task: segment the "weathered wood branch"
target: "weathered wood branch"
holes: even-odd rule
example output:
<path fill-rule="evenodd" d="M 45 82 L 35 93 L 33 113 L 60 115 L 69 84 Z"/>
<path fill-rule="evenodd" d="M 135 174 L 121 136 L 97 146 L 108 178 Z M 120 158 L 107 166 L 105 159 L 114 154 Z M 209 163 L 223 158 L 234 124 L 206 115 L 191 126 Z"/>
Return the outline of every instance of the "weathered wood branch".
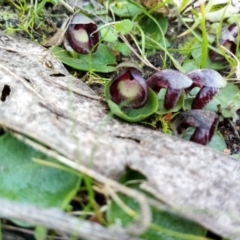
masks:
<path fill-rule="evenodd" d="M 126 124 L 110 117 L 104 104 L 87 96 L 97 97 L 93 91 L 78 79 L 72 77 L 58 60 L 53 57 L 49 51 L 34 43 L 23 39 L 7 38 L 3 37 L 0 46 L 1 59 L 0 64 L 0 124 L 4 127 L 8 128 L 39 141 L 76 163 L 85 165 L 110 178 L 117 179 L 123 174 L 127 166 L 140 172 L 148 178 L 142 187 L 185 216 L 200 223 L 209 229 L 223 236 L 232 239 L 240 239 L 240 162 L 213 151 L 205 147 L 135 125 Z M 11 92 L 5 97 L 7 87 Z"/>
<path fill-rule="evenodd" d="M 27 222 L 33 225 L 46 227 L 47 229 L 51 229 L 63 233 L 69 234 L 70 236 L 74 235 L 83 239 L 96 240 L 140 240 L 139 238 L 129 237 L 123 229 L 116 229 L 112 228 L 108 229 L 96 223 L 91 222 L 82 220 L 64 213 L 57 209 L 45 209 L 37 208 L 33 206 L 18 204 L 8 201 L 0 199 L 0 207 L 1 205 L 0 216 L 2 218 L 8 218 Z"/>

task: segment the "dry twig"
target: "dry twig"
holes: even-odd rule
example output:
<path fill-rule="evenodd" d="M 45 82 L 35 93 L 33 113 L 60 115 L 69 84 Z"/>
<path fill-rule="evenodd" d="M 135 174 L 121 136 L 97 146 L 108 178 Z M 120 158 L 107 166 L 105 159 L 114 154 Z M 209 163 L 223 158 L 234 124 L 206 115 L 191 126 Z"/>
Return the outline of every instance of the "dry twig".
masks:
<path fill-rule="evenodd" d="M 105 228 L 100 225 L 96 223 L 91 222 L 78 219 L 60 211 L 56 209 L 45 209 L 37 208 L 33 206 L 19 204 L 12 202 L 6 200 L 0 199 L 0 207 L 1 205 L 0 216 L 2 218 L 13 219 L 26 222 L 32 224 L 36 226 L 42 226 L 47 228 L 79 237 L 84 239 L 93 240 L 139 240 L 139 238 L 130 237 L 123 229 Z"/>

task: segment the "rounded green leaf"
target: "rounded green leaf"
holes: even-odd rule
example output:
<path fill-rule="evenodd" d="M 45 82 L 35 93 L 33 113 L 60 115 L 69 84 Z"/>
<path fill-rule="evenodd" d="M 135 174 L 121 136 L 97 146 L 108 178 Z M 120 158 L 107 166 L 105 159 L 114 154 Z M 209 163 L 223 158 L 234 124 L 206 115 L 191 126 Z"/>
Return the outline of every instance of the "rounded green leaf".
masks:
<path fill-rule="evenodd" d="M 115 30 L 115 28 L 114 30 L 111 26 L 107 26 L 105 27 L 100 30 L 103 41 L 109 42 L 113 42 L 117 41 L 118 37 L 118 35 Z"/>
<path fill-rule="evenodd" d="M 115 24 L 115 29 L 117 33 L 120 33 L 124 35 L 131 33 L 132 29 L 134 25 L 134 21 L 133 23 L 132 21 L 128 19 L 123 19 L 125 20 L 120 21 Z"/>
<path fill-rule="evenodd" d="M 0 181 L 0 197 L 21 203 L 29 204 L 44 208 L 49 207 L 66 208 L 77 192 L 80 180 L 78 177 L 70 172 L 40 164 L 32 161 L 33 158 L 35 158 L 47 161 L 51 163 L 57 163 L 45 155 L 37 151 L 18 140 L 9 134 L 6 134 L 0 137 L 0 164 L 1 168 Z M 63 168 L 67 169 L 69 168 L 65 167 Z"/>
<path fill-rule="evenodd" d="M 129 47 L 124 43 L 117 41 L 113 43 L 112 46 L 112 47 L 114 50 L 119 52 L 125 56 L 129 56 L 131 53 L 131 51 Z"/>
<path fill-rule="evenodd" d="M 63 63 L 77 70 L 89 71 L 98 72 L 102 72 L 106 73 L 115 71 L 115 67 L 111 66 L 116 64 L 116 58 L 113 54 L 105 45 L 101 44 L 99 44 L 97 51 L 93 53 L 87 54 L 89 55 L 83 54 L 77 54 L 77 57 L 75 58 L 70 55 L 69 52 L 64 49 L 59 47 L 55 47 L 51 49 L 52 53 Z"/>
<path fill-rule="evenodd" d="M 167 18 L 161 15 L 157 14 L 154 14 L 152 15 L 153 19 L 148 16 L 143 17 L 139 22 L 139 24 L 144 32 L 149 38 L 146 38 L 146 47 L 151 48 L 149 49 L 156 48 L 158 49 L 158 45 L 152 41 L 150 40 L 153 40 L 158 43 L 162 43 L 160 44 L 164 46 L 167 44 L 167 40 L 164 37 L 168 27 L 168 22 Z"/>

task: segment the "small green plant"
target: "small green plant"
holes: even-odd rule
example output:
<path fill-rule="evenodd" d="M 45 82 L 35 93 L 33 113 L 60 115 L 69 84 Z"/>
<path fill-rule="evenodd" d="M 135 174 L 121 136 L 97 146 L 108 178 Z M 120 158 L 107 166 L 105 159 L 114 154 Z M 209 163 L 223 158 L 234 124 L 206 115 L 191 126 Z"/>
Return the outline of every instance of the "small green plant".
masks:
<path fill-rule="evenodd" d="M 178 18 L 188 30 L 181 32 L 176 36 L 182 43 L 179 45 L 180 49 L 169 49 L 170 52 L 174 52 L 182 55 L 181 59 L 182 65 L 182 72 L 186 72 L 200 68 L 208 68 L 218 70 L 224 69 L 230 65 L 231 69 L 236 69 L 236 62 L 231 59 L 226 51 L 221 47 L 223 42 L 227 39 L 222 39 L 222 36 L 225 35 L 223 38 L 227 38 L 224 32 L 227 23 L 225 19 L 229 18 L 228 22 L 232 24 L 239 22 L 239 14 L 238 16 L 239 7 L 236 3 L 232 3 L 226 0 L 226 4 L 220 5 L 213 1 L 199 3 L 195 3 L 191 5 L 189 1 L 183 1 L 177 5 L 175 1 L 175 10 L 179 12 Z M 230 36 L 231 45 L 238 42 L 234 36 L 235 40 Z M 215 61 L 214 56 L 219 57 L 225 61 Z M 238 55 L 237 51 L 233 53 Z M 227 60 L 228 64 L 225 64 Z"/>
<path fill-rule="evenodd" d="M 189 127 L 196 127 L 196 131 L 193 134 L 190 140 L 204 145 L 208 144 L 211 140 L 215 131 L 218 121 L 217 115 L 213 112 L 202 110 L 212 98 L 216 95 L 220 88 L 226 87 L 226 80 L 217 72 L 211 69 L 194 70 L 185 75 L 175 70 L 167 69 L 154 73 L 145 83 L 139 72 L 133 74 L 133 67 L 123 69 L 105 88 L 105 95 L 108 100 L 109 106 L 113 114 L 129 122 L 140 121 L 152 114 L 156 113 L 161 115 L 180 111 L 184 106 L 184 100 L 189 92 L 196 87 L 200 88 L 194 98 L 191 104 L 191 109 L 197 109 L 177 114 L 170 123 L 172 130 L 180 135 Z M 158 94 L 160 94 L 162 88 L 166 88 L 164 98 L 159 97 L 163 95 L 159 95 L 155 105 L 152 99 L 147 100 L 147 94 L 153 90 Z M 156 106 L 155 111 L 151 106 Z M 208 121 L 209 125 L 205 124 Z"/>
<path fill-rule="evenodd" d="M 199 17 L 197 23 L 201 27 L 202 37 L 192 29 L 194 37 L 190 38 L 192 45 L 192 49 L 188 49 L 188 56 L 193 56 L 188 58 L 188 62 L 183 62 L 181 67 L 167 49 L 169 43 L 165 36 L 168 26 L 167 18 L 160 15 L 153 14 L 151 8 L 149 11 L 137 3 L 130 1 L 130 6 L 121 1 L 122 5 L 119 5 L 120 2 L 113 1 L 108 7 L 114 15 L 114 17 L 119 16 L 125 18 L 119 21 L 113 21 L 103 24 L 91 34 L 96 34 L 99 30 L 101 33 L 101 39 L 96 45 L 95 52 L 90 52 L 88 56 L 83 56 L 79 53 L 73 58 L 64 50 L 58 47 L 53 48 L 53 52 L 64 63 L 76 69 L 94 72 L 106 72 L 115 71 L 119 69 L 106 65 L 115 63 L 109 61 L 113 52 L 109 52 L 108 63 L 106 61 L 107 52 L 103 52 L 103 43 L 105 43 L 106 50 L 115 51 L 113 42 L 118 42 L 120 38 L 138 58 L 146 65 L 158 71 L 147 80 L 148 88 L 142 87 L 145 80 L 141 81 L 140 73 L 136 74 L 132 74 L 134 67 L 126 65 L 124 69 L 109 82 L 105 86 L 105 95 L 110 109 L 113 114 L 129 122 L 137 122 L 145 119 L 154 113 L 161 115 L 172 113 L 175 114 L 184 109 L 189 109 L 189 103 L 192 105 L 190 109 L 203 109 L 218 91 L 222 87 L 226 85 L 225 79 L 218 73 L 211 69 L 196 70 L 208 66 L 213 66 L 209 54 L 209 46 L 205 15 L 210 7 L 201 5 L 201 13 L 195 15 Z M 148 50 L 163 51 L 164 56 L 163 63 L 163 68 L 165 67 L 167 55 L 170 58 L 179 71 L 168 69 L 159 71 L 149 63 L 147 57 Z M 130 46 L 129 42 L 125 36 L 129 36 L 133 40 L 136 45 L 137 51 Z M 190 68 L 192 71 L 185 75 L 184 74 L 187 68 L 186 63 L 193 64 Z M 196 91 L 196 87 L 199 89 L 193 97 L 191 89 Z M 160 91 L 163 87 L 167 91 Z M 135 9 L 139 9 L 137 15 Z M 111 59 L 115 59 L 113 54 Z M 210 142 L 210 137 L 206 143 Z M 100 58 L 104 56 L 105 60 Z M 128 14 L 126 19 L 126 11 Z M 137 36 L 141 36 L 137 40 Z M 190 60 L 196 63 L 195 65 Z M 88 37 L 89 40 L 91 33 Z M 134 98 L 133 93 L 136 95 Z"/>
<path fill-rule="evenodd" d="M 39 36 L 38 31 L 44 32 L 45 31 L 53 31 L 45 22 L 45 4 L 50 3 L 54 4 L 57 3 L 53 0 L 47 0 L 41 1 L 33 0 L 29 2 L 30 1 L 24 0 L 16 1 L 10 0 L 9 2 L 15 10 L 16 13 L 18 17 L 18 22 L 17 27 L 14 27 L 8 24 L 5 31 L 10 34 L 18 32 L 23 33 L 27 33 L 30 38 L 33 39 L 37 38 L 38 40 L 40 37 L 42 41 L 44 37 L 45 36 Z"/>
<path fill-rule="evenodd" d="M 59 165 L 56 161 L 37 151 L 28 146 L 9 134 L 5 134 L 0 137 L 0 154 L 1 164 L 7 171 L 3 171 L 0 177 L 0 197 L 3 198 L 18 202 L 26 203 L 40 207 L 55 207 L 63 209 L 69 209 L 69 203 L 78 190 L 80 179 L 79 177 L 75 175 L 73 171 L 63 165 Z M 44 162 L 47 164 L 38 164 Z"/>

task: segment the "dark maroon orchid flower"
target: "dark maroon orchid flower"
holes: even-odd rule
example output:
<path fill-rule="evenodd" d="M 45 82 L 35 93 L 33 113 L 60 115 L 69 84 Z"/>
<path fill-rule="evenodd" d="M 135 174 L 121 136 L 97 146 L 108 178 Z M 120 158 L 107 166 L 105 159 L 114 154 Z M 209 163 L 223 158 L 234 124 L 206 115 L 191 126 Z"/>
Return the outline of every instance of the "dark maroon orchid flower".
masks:
<path fill-rule="evenodd" d="M 201 89 L 200 90 L 196 96 L 192 103 L 192 109 L 200 109 L 204 108 L 207 103 L 209 103 L 219 90 L 219 88 L 225 87 L 226 85 L 226 80 L 216 71 L 212 69 L 197 69 L 199 70 L 194 70 L 188 73 L 187 76 L 192 79 L 193 82 L 191 86 L 188 90 L 189 91 L 195 87 L 199 87 Z"/>
<path fill-rule="evenodd" d="M 135 68 L 131 67 L 127 68 L 125 68 L 118 73 L 113 79 L 111 83 L 109 88 L 109 92 L 111 97 L 111 100 L 118 104 L 123 104 L 123 107 L 128 108 L 141 108 L 146 103 L 148 96 L 148 90 L 149 90 L 146 82 L 143 78 L 141 72 Z"/>
<path fill-rule="evenodd" d="M 234 54 L 236 53 L 237 43 L 237 37 L 239 32 L 239 28 L 237 24 L 235 23 L 232 24 L 226 28 L 225 28 L 221 31 L 219 40 L 219 44 Z M 209 56 L 212 61 L 219 62 L 225 61 L 225 57 L 220 54 L 212 50 L 209 51 Z M 215 42 L 212 44 L 216 47 L 217 46 L 216 42 Z"/>
<path fill-rule="evenodd" d="M 167 69 L 158 72 L 152 75 L 147 81 L 148 86 L 158 93 L 162 88 L 166 88 L 167 89 L 164 101 L 164 106 L 166 109 L 170 109 L 174 107 L 174 106 L 177 102 L 181 94 L 182 90 L 188 88 L 192 85 L 192 81 L 189 77 L 178 71 L 169 69 Z"/>
<path fill-rule="evenodd" d="M 97 30 L 97 26 L 92 19 L 91 19 L 84 15 L 77 13 L 73 18 L 71 23 L 70 24 L 66 33 L 66 38 L 64 44 L 66 49 L 70 51 L 75 51 L 82 54 L 87 54 L 92 51 L 94 53 L 97 49 L 97 45 L 99 41 L 99 33 Z"/>
<path fill-rule="evenodd" d="M 174 135 L 182 136 L 184 132 L 185 132 L 187 128 L 192 127 L 196 128 L 193 134 L 189 140 L 203 145 L 207 145 L 211 140 L 217 126 L 219 120 L 218 115 L 213 112 L 197 109 L 199 110 L 191 110 L 183 112 L 180 113 L 173 118 L 170 122 L 170 126 L 173 131 Z"/>

